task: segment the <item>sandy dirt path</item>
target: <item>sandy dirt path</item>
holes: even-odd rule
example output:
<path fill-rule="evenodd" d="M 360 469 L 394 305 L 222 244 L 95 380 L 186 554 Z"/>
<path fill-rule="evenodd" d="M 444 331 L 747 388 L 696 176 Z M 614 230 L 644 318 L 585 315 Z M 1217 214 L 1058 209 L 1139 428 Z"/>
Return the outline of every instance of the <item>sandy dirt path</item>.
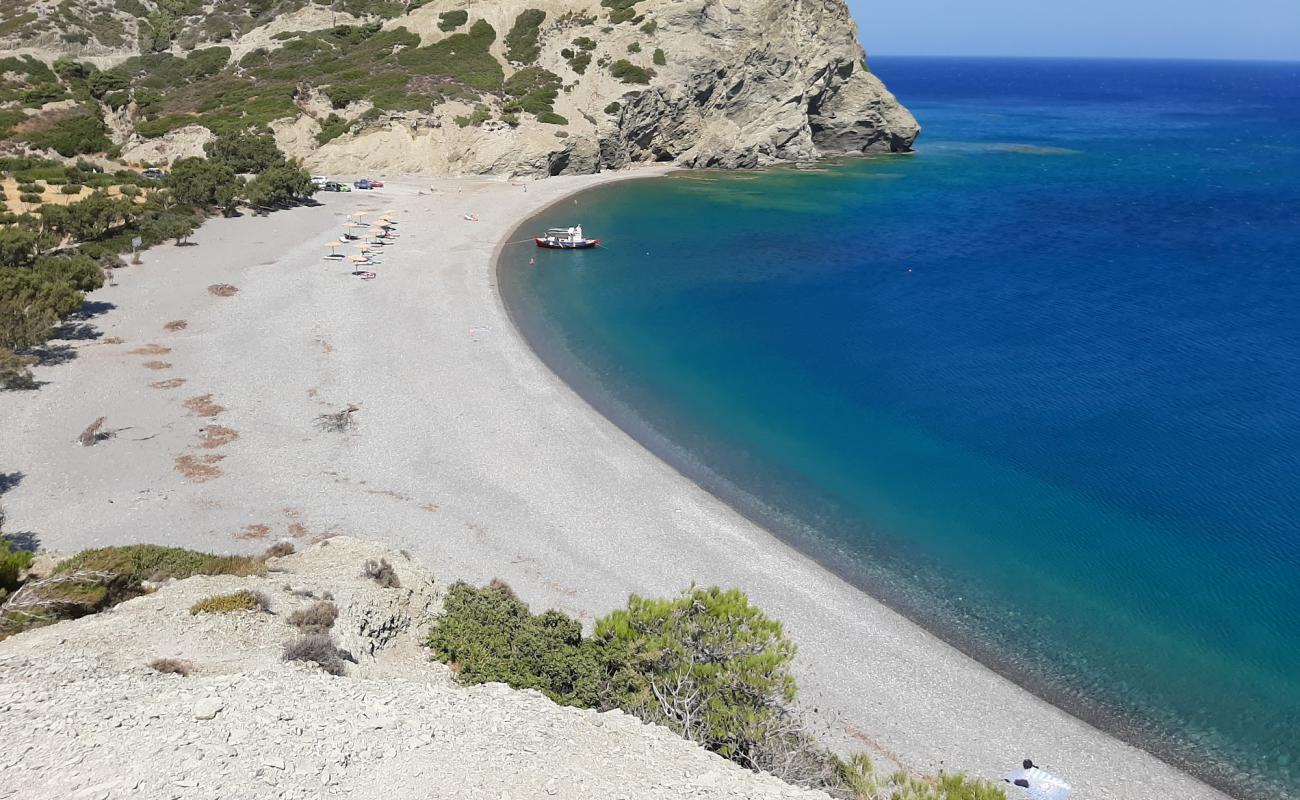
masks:
<path fill-rule="evenodd" d="M 589 620 L 637 593 L 665 596 L 696 582 L 741 586 L 798 641 L 801 694 L 838 736 L 915 770 L 959 769 L 996 779 L 1026 756 L 1072 780 L 1079 800 L 1223 797 L 1204 785 L 1038 700 L 823 570 L 685 479 L 591 409 L 537 359 L 512 326 L 495 289 L 493 254 L 518 221 L 569 193 L 619 176 L 560 177 L 526 186 L 498 180 L 397 181 L 381 192 L 322 196 L 322 206 L 209 223 L 195 235 L 193 247 L 158 247 L 90 298 L 103 310 L 86 322 L 95 337 L 66 343 L 76 357 L 38 370 L 40 390 L 0 394 L 0 460 L 8 531 L 57 550 L 144 541 L 214 550 L 259 550 L 280 537 L 307 540 L 335 533 L 381 539 L 425 558 L 440 578 L 506 579 L 535 607 L 552 606 Z M 348 213 L 394 209 L 401 235 L 369 282 L 322 258 Z M 355 404 L 355 430 L 341 434 L 319 430 L 317 417 Z M 112 438 L 83 448 L 77 434 L 102 415 Z"/>

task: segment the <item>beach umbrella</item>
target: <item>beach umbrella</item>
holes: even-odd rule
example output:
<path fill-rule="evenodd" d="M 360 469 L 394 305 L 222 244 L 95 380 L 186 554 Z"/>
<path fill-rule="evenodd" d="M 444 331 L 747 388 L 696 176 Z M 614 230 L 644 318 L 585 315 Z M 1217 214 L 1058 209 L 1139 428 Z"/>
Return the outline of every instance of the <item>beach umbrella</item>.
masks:
<path fill-rule="evenodd" d="M 349 257 L 350 260 L 356 263 L 366 263 L 370 261 L 368 257 L 360 255 L 354 255 Z"/>
<path fill-rule="evenodd" d="M 326 242 L 323 246 L 331 249 L 330 255 L 326 256 L 327 259 L 341 259 L 343 256 L 335 252 L 340 245 L 338 242 Z"/>
<path fill-rule="evenodd" d="M 345 224 L 345 227 L 350 228 L 363 228 L 368 226 L 359 222 L 351 221 Z"/>

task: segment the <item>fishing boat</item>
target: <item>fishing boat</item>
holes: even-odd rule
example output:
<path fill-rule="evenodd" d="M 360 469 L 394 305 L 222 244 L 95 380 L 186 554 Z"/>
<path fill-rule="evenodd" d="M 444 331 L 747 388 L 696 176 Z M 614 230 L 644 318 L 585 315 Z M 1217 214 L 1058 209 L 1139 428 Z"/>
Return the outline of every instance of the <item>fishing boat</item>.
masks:
<path fill-rule="evenodd" d="M 584 238 L 582 227 L 578 225 L 573 227 L 548 229 L 544 236 L 534 237 L 537 247 L 553 249 L 586 249 L 595 247 L 600 244 L 600 240 Z"/>

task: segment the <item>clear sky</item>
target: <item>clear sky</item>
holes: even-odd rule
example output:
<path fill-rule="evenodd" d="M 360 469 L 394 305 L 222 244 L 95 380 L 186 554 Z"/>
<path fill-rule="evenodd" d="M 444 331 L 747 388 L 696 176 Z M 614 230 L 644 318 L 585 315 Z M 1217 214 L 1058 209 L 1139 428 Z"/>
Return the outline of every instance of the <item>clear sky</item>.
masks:
<path fill-rule="evenodd" d="M 1220 58 L 1300 60 L 1300 0 L 1096 0 L 1065 2 L 1058 0 L 915 0 L 900 3 L 881 0 L 847 0 L 860 26 L 860 37 L 869 55 L 930 55 L 1079 56 L 1170 58 Z"/>

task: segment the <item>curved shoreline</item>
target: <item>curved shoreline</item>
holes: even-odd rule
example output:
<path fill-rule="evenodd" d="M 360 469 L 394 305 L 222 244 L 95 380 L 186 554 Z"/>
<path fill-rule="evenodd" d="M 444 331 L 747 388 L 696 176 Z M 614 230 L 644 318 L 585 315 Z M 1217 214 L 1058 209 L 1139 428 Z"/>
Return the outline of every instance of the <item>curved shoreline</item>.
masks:
<path fill-rule="evenodd" d="M 506 251 L 527 228 L 534 227 L 563 201 L 590 193 L 605 186 L 580 189 L 533 212 L 503 239 L 492 256 L 498 301 L 519 338 L 534 356 L 590 410 L 612 423 L 651 455 L 782 544 L 809 559 L 836 580 L 841 581 L 961 654 L 1026 692 L 1037 701 L 1045 703 L 1107 737 L 1142 750 L 1196 780 L 1205 782 L 1210 791 L 1238 792 L 1236 796 L 1253 797 L 1249 789 L 1233 785 L 1232 779 L 1203 772 L 1192 757 L 1183 755 L 1175 744 L 1164 742 L 1127 724 L 1121 715 L 1085 698 L 1070 698 L 1067 693 L 997 657 L 937 619 L 927 619 L 894 602 L 836 562 L 829 553 L 818 553 L 799 546 L 800 537 L 794 530 L 805 526 L 797 520 L 783 520 L 783 515 L 756 496 L 698 461 L 688 450 L 660 432 L 605 386 L 562 342 L 538 343 L 539 333 L 523 323 L 503 290 L 504 273 L 512 267 L 503 262 Z"/>
<path fill-rule="evenodd" d="M 805 704 L 821 709 L 813 719 L 841 742 L 924 773 L 952 768 L 995 780 L 1028 755 L 1071 780 L 1079 798 L 1224 798 L 1210 787 L 1034 697 L 844 581 L 702 489 L 594 409 L 542 362 L 512 322 L 496 285 L 495 258 L 512 233 L 544 207 L 596 185 L 664 172 L 649 168 L 626 173 L 559 178 L 523 185 L 492 179 L 397 179 L 381 195 L 345 194 L 263 218 L 213 219 L 195 233 L 193 247 L 155 247 L 92 298 L 104 309 L 91 323 L 103 337 L 67 343 L 76 359 L 38 368 L 39 391 L 9 394 L 0 405 L 0 437 L 6 442 L 2 470 L 23 476 L 3 497 L 10 530 L 31 531 L 45 549 L 66 550 L 142 541 L 220 551 L 260 552 L 274 538 L 311 539 L 338 533 L 378 538 L 420 555 L 442 577 L 484 582 L 499 575 L 530 603 L 589 619 L 625 602 L 628 593 L 669 596 L 693 582 L 740 586 L 801 646 L 796 668 Z M 378 281 L 361 282 L 321 260 L 321 244 L 350 212 L 397 208 L 402 239 L 385 256 Z M 358 403 L 358 430 L 343 436 L 323 434 L 313 424 L 318 414 Z M 238 437 L 207 450 L 200 432 L 214 420 L 191 410 L 196 399 L 221 406 L 217 422 Z M 125 434 L 92 449 L 77 445 L 74 434 L 100 415 Z M 186 458 L 213 467 L 211 478 L 185 474 Z M 236 285 L 237 294 L 217 297 L 208 286 Z"/>

